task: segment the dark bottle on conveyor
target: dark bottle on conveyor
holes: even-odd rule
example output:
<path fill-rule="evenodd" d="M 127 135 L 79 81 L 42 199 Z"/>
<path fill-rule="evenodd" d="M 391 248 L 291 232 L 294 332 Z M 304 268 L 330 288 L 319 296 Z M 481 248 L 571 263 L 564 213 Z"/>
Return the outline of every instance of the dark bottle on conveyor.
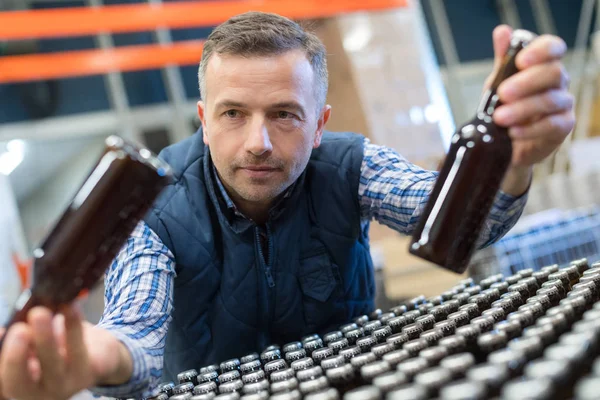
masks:
<path fill-rule="evenodd" d="M 178 380 L 180 384 L 183 383 L 190 382 L 197 386 L 198 382 L 197 379 L 198 375 L 198 372 L 194 369 L 189 369 L 191 370 L 184 371 L 178 374 L 177 376 L 177 380 Z"/>
<path fill-rule="evenodd" d="M 350 364 L 346 364 L 326 371 L 326 376 L 328 379 L 330 385 L 338 390 L 339 394 L 343 396 L 347 392 L 357 388 L 360 384 L 360 380 L 356 376 L 356 374 L 353 368 Z"/>
<path fill-rule="evenodd" d="M 501 83 L 518 71 L 515 64 L 516 55 L 533 40 L 535 34 L 522 30 L 514 30 L 510 46 L 498 71 L 490 87 L 483 96 L 475 118 L 463 126 L 454 134 L 450 148 L 425 210 L 418 223 L 408 250 L 415 255 L 458 273 L 463 273 L 466 269 L 482 227 L 510 163 L 512 155 L 512 144 L 506 128 L 498 126 L 492 121 L 492 113 L 501 105 L 496 91 Z"/>

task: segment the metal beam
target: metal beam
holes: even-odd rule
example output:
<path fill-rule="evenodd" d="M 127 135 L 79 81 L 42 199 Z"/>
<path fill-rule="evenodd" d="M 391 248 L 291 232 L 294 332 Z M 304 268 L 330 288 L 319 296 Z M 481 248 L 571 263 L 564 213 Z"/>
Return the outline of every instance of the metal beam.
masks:
<path fill-rule="evenodd" d="M 557 31 L 552 14 L 551 10 L 548 4 L 547 0 L 529 0 L 533 11 L 533 16 L 535 20 L 537 29 L 539 33 L 546 34 L 556 35 Z"/>
<path fill-rule="evenodd" d="M 522 26 L 517 6 L 513 0 L 496 0 L 496 4 L 500 18 L 501 22 L 510 26 L 514 29 L 520 29 Z"/>
<path fill-rule="evenodd" d="M 464 106 L 465 102 L 462 90 L 463 86 L 459 72 L 460 62 L 449 21 L 443 1 L 434 0 L 430 2 L 434 24 L 440 43 L 448 74 L 447 84 L 448 86 L 448 94 L 455 121 L 466 121 L 470 116 L 466 111 Z"/>
<path fill-rule="evenodd" d="M 111 106 L 116 110 L 121 128 L 119 134 L 125 138 L 138 143 L 143 144 L 143 138 L 140 131 L 137 128 L 131 118 L 131 114 L 128 100 L 123 78 L 121 72 L 111 72 L 104 76 L 104 80 Z M 113 39 L 110 34 L 103 33 L 96 35 L 95 40 L 97 46 L 104 50 L 111 49 L 115 47 Z M 93 8 L 101 8 L 103 5 L 103 0 L 86 0 L 86 3 Z"/>
<path fill-rule="evenodd" d="M 162 70 L 163 81 L 167 90 L 167 94 L 173 109 L 174 117 L 170 128 L 168 132 L 171 143 L 174 143 L 184 139 L 192 134 L 190 126 L 190 122 L 184 115 L 183 108 L 186 101 L 186 96 L 179 66 L 168 66 Z M 158 28 L 155 32 L 156 39 L 162 45 L 168 45 L 172 44 L 172 39 L 170 30 L 166 28 Z M 161 0 L 147 0 L 151 5 L 160 5 L 164 2 Z"/>
<path fill-rule="evenodd" d="M 0 124 L 0 142 L 6 142 L 13 139 L 34 140 L 62 140 L 72 138 L 79 138 L 87 136 L 107 136 L 113 134 L 121 134 L 122 130 L 118 113 L 113 110 L 98 112 L 84 113 L 32 121 Z M 143 131 L 159 128 L 169 128 L 171 121 L 174 117 L 172 106 L 166 103 L 158 105 L 143 106 L 130 109 L 131 118 L 139 130 Z M 184 103 L 183 109 L 183 117 L 192 120 L 196 114 L 196 101 Z"/>

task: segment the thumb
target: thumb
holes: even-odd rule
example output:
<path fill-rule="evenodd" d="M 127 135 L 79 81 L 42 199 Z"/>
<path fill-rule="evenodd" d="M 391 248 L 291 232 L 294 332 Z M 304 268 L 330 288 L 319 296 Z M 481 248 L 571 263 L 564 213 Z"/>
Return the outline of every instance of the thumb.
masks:
<path fill-rule="evenodd" d="M 499 25 L 494 29 L 493 34 L 494 63 L 494 67 L 497 68 L 499 67 L 503 58 L 507 51 L 510 44 L 511 36 L 513 31 L 511 27 L 507 25 Z"/>
<path fill-rule="evenodd" d="M 509 47 L 512 33 L 512 28 L 507 25 L 498 25 L 493 31 L 492 37 L 493 39 L 494 63 L 492 73 L 488 77 L 485 83 L 485 88 L 488 88 L 491 84 L 494 76 L 496 75 L 502 64 L 502 61 Z"/>

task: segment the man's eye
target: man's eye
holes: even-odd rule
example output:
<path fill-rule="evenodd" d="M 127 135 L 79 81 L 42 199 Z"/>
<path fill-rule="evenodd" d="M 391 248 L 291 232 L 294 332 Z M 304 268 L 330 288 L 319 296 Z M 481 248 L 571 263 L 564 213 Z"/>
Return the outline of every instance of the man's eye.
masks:
<path fill-rule="evenodd" d="M 281 119 L 289 119 L 294 117 L 294 115 L 286 111 L 280 111 L 277 113 L 277 117 Z"/>
<path fill-rule="evenodd" d="M 236 110 L 229 110 L 225 112 L 225 115 L 230 118 L 236 118 L 240 116 L 240 112 Z"/>

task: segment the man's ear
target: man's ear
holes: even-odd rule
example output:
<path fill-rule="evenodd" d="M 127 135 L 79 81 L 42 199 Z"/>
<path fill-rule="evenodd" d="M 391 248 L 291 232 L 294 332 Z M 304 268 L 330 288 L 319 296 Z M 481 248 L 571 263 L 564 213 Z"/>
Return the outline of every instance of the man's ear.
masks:
<path fill-rule="evenodd" d="M 203 102 L 204 101 L 198 101 L 197 104 L 197 108 L 198 116 L 200 120 L 202 125 L 203 139 L 205 145 L 208 145 L 208 138 L 206 125 L 205 110 L 205 106 Z"/>
<path fill-rule="evenodd" d="M 313 148 L 318 148 L 320 145 L 324 129 L 327 122 L 330 117 L 331 113 L 331 105 L 325 105 L 322 110 L 320 114 L 319 119 L 317 122 L 317 128 L 314 139 Z"/>

